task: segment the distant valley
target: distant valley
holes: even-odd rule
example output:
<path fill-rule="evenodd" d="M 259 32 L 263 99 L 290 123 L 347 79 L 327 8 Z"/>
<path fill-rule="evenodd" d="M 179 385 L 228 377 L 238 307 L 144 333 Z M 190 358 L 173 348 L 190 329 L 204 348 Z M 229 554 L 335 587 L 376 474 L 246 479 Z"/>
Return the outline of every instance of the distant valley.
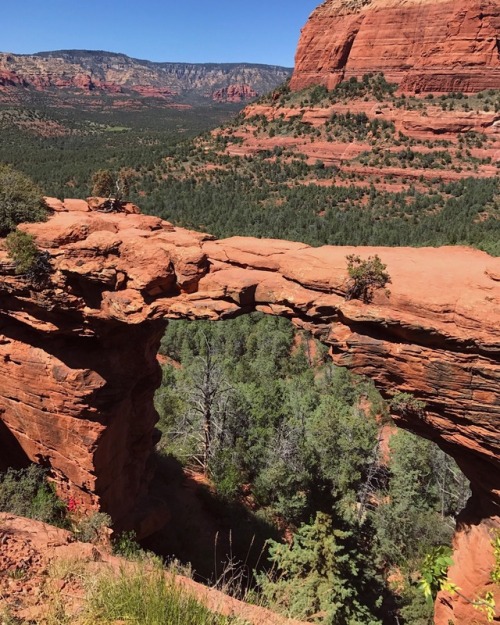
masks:
<path fill-rule="evenodd" d="M 291 68 L 246 63 L 220 64 L 155 63 L 112 52 L 71 50 L 24 55 L 0 53 L 0 162 L 7 162 L 31 175 L 48 194 L 85 196 L 88 192 L 92 172 L 102 167 L 134 167 L 141 177 L 146 172 L 154 172 L 170 148 L 182 141 L 219 125 L 235 115 L 250 101 L 282 84 L 291 74 Z"/>

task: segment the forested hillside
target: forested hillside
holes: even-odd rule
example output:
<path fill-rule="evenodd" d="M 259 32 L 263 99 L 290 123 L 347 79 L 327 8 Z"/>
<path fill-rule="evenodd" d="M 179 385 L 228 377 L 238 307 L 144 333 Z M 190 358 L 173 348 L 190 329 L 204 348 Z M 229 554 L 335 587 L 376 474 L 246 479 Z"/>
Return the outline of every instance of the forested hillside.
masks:
<path fill-rule="evenodd" d="M 172 150 L 155 171 L 145 172 L 141 184 L 148 210 L 176 223 L 203 229 L 222 237 L 237 234 L 294 239 L 315 245 L 334 244 L 409 246 L 460 244 L 478 246 L 493 254 L 500 254 L 500 198 L 498 168 L 499 145 L 494 121 L 500 106 L 500 92 L 490 91 L 472 96 L 456 94 L 422 98 L 396 95 L 396 86 L 386 82 L 382 76 L 367 75 L 362 81 L 350 80 L 330 92 L 318 86 L 294 94 L 286 86 L 247 109 L 228 125 Z M 476 124 L 484 124 L 484 133 L 470 129 Z"/>
<path fill-rule="evenodd" d="M 240 105 L 199 106 L 189 109 L 164 108 L 154 101 L 127 109 L 114 108 L 101 94 L 102 107 L 77 106 L 70 98 L 67 108 L 54 108 L 51 97 L 30 92 L 21 108 L 0 104 L 1 145 L 0 160 L 12 164 L 34 178 L 48 195 L 85 197 L 90 193 L 92 174 L 98 169 L 127 169 L 131 175 L 131 198 L 145 210 L 178 224 L 224 237 L 236 234 L 293 239 L 313 244 L 431 245 L 464 244 L 477 246 L 493 254 L 500 254 L 500 196 L 497 166 L 498 144 L 492 120 L 500 104 L 500 92 L 489 91 L 472 96 L 456 94 L 434 98 L 402 97 L 380 75 L 341 84 L 332 92 L 316 87 L 292 94 L 286 85 L 216 130 L 206 131 L 239 111 Z M 428 130 L 407 132 L 394 118 L 408 116 L 407 127 L 429 125 Z M 472 124 L 485 124 L 485 132 L 467 129 Z"/>

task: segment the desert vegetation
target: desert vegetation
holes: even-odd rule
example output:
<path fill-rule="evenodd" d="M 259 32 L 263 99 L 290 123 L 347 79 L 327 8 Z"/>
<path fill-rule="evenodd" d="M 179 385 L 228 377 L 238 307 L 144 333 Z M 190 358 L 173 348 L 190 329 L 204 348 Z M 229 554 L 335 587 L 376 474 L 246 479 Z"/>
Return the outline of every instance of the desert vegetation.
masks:
<path fill-rule="evenodd" d="M 46 212 L 42 196 L 42 192 L 40 188 L 35 185 L 29 177 L 8 165 L 4 165 L 0 163 L 0 236 L 4 236 L 15 229 L 18 224 L 24 222 L 30 222 L 43 221 L 46 217 Z"/>
<path fill-rule="evenodd" d="M 156 398 L 163 438 L 159 448 L 162 455 L 173 457 L 192 470 L 205 473 L 215 489 L 216 496 L 229 505 L 247 502 L 256 517 L 279 530 L 290 539 L 270 538 L 264 546 L 267 559 L 261 557 L 245 587 L 275 609 L 293 617 L 328 623 L 384 623 L 390 613 L 404 623 L 424 625 L 432 623 L 432 611 L 417 583 L 425 555 L 436 546 L 449 544 L 456 514 L 465 503 L 469 488 L 455 464 L 432 444 L 390 427 L 387 407 L 371 384 L 329 364 L 322 347 L 306 335 L 296 333 L 284 319 L 250 315 L 231 322 L 171 322 L 160 349 L 170 363 L 163 366 L 163 382 Z M 244 562 L 249 543 L 236 546 L 239 525 L 234 526 L 232 558 Z M 416 399 L 396 397 L 395 404 L 419 405 Z"/>
<path fill-rule="evenodd" d="M 5 472 L 0 474 L 0 512 L 7 512 L 60 526 L 65 526 L 66 507 L 62 501 L 57 497 L 53 488 L 47 483 L 45 471 L 37 465 L 31 465 L 19 470 L 9 469 Z"/>
<path fill-rule="evenodd" d="M 492 157 L 495 148 L 492 136 L 472 130 L 453 136 L 428 133 L 426 137 L 410 136 L 396 128 L 391 116 L 401 108 L 426 116 L 442 104 L 487 113 L 483 107 L 493 108 L 499 96 L 497 91 L 469 96 L 459 94 L 431 97 L 400 96 L 380 75 L 367 75 L 361 80 L 351 79 L 330 92 L 320 86 L 294 93 L 285 85 L 259 102 L 263 105 L 272 105 L 277 114 L 271 119 L 260 113 L 254 116 L 238 115 L 218 130 L 191 137 L 237 112 L 237 107 L 210 108 L 206 106 L 182 111 L 149 109 L 96 111 L 67 107 L 64 111 L 49 107 L 40 94 L 26 108 L 26 120 L 41 115 L 45 121 L 56 117 L 67 133 L 40 138 L 27 127 L 14 124 L 13 111 L 0 104 L 3 137 L 0 160 L 11 162 L 38 181 L 46 194 L 61 197 L 86 197 L 92 190 L 92 177 L 97 170 L 117 171 L 126 167 L 130 175 L 130 198 L 144 210 L 184 226 L 208 231 L 222 237 L 236 234 L 285 238 L 314 244 L 415 245 L 469 244 L 498 255 L 499 223 L 498 171 Z M 336 146 L 355 146 L 354 153 L 324 158 L 330 148 L 316 154 L 314 145 Z M 306 113 L 325 108 L 325 121 L 313 124 Z"/>

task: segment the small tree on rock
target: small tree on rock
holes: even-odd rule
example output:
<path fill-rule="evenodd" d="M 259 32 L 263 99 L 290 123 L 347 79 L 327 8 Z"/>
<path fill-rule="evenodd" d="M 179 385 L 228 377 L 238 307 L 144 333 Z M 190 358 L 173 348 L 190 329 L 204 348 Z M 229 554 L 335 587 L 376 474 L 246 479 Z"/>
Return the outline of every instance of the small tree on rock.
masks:
<path fill-rule="evenodd" d="M 373 299 L 374 291 L 385 287 L 392 280 L 386 270 L 386 266 L 381 260 L 378 255 L 368 257 L 368 259 L 362 259 L 357 255 L 352 254 L 346 256 L 348 273 L 350 277 L 345 296 L 345 300 L 359 299 L 366 303 L 370 303 Z M 390 294 L 387 289 L 386 294 Z"/>
<path fill-rule="evenodd" d="M 114 187 L 114 179 L 113 175 L 111 171 L 106 169 L 102 169 L 97 171 L 93 174 L 92 181 L 92 195 L 105 197 L 110 198 L 113 193 Z"/>
<path fill-rule="evenodd" d="M 124 200 L 130 193 L 130 183 L 133 173 L 131 169 L 123 168 L 116 174 L 107 169 L 102 169 L 95 172 L 92 178 L 92 195 L 108 198 L 101 209 L 110 212 L 120 210 L 121 205 Z"/>

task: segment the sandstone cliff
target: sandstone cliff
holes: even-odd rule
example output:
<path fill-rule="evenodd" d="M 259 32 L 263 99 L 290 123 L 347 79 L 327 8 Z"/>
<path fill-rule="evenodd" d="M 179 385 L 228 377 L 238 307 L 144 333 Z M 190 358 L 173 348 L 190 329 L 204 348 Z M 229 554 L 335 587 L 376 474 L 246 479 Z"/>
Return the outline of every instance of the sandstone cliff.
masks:
<path fill-rule="evenodd" d="M 214 92 L 220 92 L 217 101 L 241 101 L 251 99 L 276 87 L 290 76 L 292 70 L 283 67 L 245 63 L 215 64 L 158 63 L 130 58 L 126 55 L 107 52 L 74 50 L 41 53 L 34 55 L 20 55 L 0 53 L 0 87 L 29 87 L 42 91 L 48 89 L 76 89 L 86 92 L 103 91 L 111 94 L 131 90 L 148 97 L 189 94 L 199 97 L 211 97 Z M 232 99 L 235 84 L 240 86 L 238 100 Z M 224 90 L 229 90 L 228 97 L 224 97 Z"/>
<path fill-rule="evenodd" d="M 212 95 L 212 99 L 217 102 L 241 102 L 253 99 L 257 97 L 258 93 L 248 85 L 242 84 L 234 84 L 224 88 L 214 91 Z"/>
<path fill-rule="evenodd" d="M 472 522 L 483 549 L 488 546 L 489 528 L 499 525 L 500 497 L 499 447 L 500 400 L 498 393 L 500 378 L 500 260 L 468 248 L 388 248 L 312 247 L 299 243 L 236 237 L 218 242 L 209 236 L 184 230 L 154 217 L 140 215 L 129 205 L 124 214 L 97 213 L 83 200 L 49 201 L 54 214 L 48 222 L 23 226 L 50 255 L 54 271 L 46 288 L 37 291 L 24 279 L 15 275 L 4 251 L 0 251 L 0 293 L 0 444 L 22 460 L 26 458 L 49 466 L 62 496 L 73 496 L 87 507 L 100 507 L 111 514 L 119 528 L 134 525 L 142 532 L 148 532 L 147 491 L 152 450 L 156 438 L 153 393 L 161 378 L 156 353 L 168 318 L 219 319 L 255 310 L 288 317 L 330 346 L 333 360 L 371 378 L 387 397 L 398 391 L 409 392 L 426 404 L 424 412 L 399 414 L 398 424 L 436 442 L 455 459 L 472 483 L 473 497 L 463 518 L 465 537 Z M 345 255 L 354 252 L 364 257 L 378 253 L 392 276 L 391 294 L 378 293 L 372 304 L 345 300 L 347 279 Z M 467 573 L 481 589 L 488 586 L 484 567 Z"/>
<path fill-rule="evenodd" d="M 321 84 L 332 90 L 339 82 L 353 76 L 360 77 L 369 72 L 383 72 L 388 81 L 398 83 L 403 92 L 476 92 L 486 89 L 500 89 L 500 6 L 497 0 L 327 0 L 312 13 L 302 32 L 296 54 L 296 63 L 291 85 L 295 91 L 314 84 Z"/>

